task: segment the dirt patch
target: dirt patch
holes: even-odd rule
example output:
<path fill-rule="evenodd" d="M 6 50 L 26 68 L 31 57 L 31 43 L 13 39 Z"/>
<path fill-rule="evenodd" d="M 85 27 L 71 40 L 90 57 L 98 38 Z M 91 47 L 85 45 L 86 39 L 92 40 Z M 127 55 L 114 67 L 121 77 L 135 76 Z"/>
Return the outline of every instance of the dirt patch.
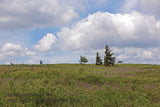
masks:
<path fill-rule="evenodd" d="M 114 71 L 121 72 L 127 72 L 136 71 L 134 72 L 138 71 L 142 71 L 142 69 L 134 68 L 117 68 L 115 69 L 114 70 Z"/>
<path fill-rule="evenodd" d="M 158 84 L 148 85 L 143 86 L 144 89 L 155 89 L 160 87 L 160 83 L 156 83 Z"/>
<path fill-rule="evenodd" d="M 1 70 L 0 72 L 7 72 L 3 70 L 4 71 Z"/>
<path fill-rule="evenodd" d="M 87 90 L 98 90 L 102 89 L 102 86 L 101 85 L 97 85 L 97 86 L 87 83 L 83 82 L 80 82 L 76 83 L 75 87 L 78 88 L 85 88 Z"/>
<path fill-rule="evenodd" d="M 11 81 L 15 79 L 13 78 L 3 78 L 5 79 L 0 79 L 0 81 L 3 81 L 1 82 L 6 81 Z"/>
<path fill-rule="evenodd" d="M 131 74 L 133 75 L 129 74 L 123 74 L 120 76 L 125 77 L 134 77 L 136 75 Z"/>

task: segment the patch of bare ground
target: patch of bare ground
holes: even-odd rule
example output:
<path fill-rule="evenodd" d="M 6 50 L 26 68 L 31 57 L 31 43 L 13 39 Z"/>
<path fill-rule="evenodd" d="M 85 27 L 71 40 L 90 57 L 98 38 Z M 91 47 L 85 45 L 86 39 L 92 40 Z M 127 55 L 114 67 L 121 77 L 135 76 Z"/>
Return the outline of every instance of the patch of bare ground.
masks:
<path fill-rule="evenodd" d="M 91 70 L 87 71 L 88 72 L 96 74 L 99 74 L 103 72 L 98 71 L 89 71 Z"/>
<path fill-rule="evenodd" d="M 0 71 L 1 72 L 5 72 L 7 71 L 1 70 Z"/>
<path fill-rule="evenodd" d="M 113 74 L 107 73 L 105 73 L 104 76 L 109 77 L 113 77 Z"/>
<path fill-rule="evenodd" d="M 75 84 L 75 88 L 85 88 L 87 90 L 96 90 L 94 91 L 102 89 L 102 86 L 100 85 L 95 86 L 91 84 L 83 82 L 78 82 Z"/>
<path fill-rule="evenodd" d="M 125 72 L 134 71 L 142 71 L 142 69 L 134 68 L 115 68 L 117 69 L 113 69 L 118 72 L 122 72 L 127 71 Z"/>
<path fill-rule="evenodd" d="M 35 66 L 30 67 L 32 66 L 4 66 L 2 67 L 0 68 L 2 69 L 6 69 L 4 70 L 9 69 L 13 69 L 11 70 L 16 69 L 32 69 L 30 68 L 35 69 L 41 69 L 45 67 Z"/>
<path fill-rule="evenodd" d="M 133 75 L 129 74 L 123 74 L 120 76 L 125 77 L 134 77 L 136 75 L 131 74 Z"/>
<path fill-rule="evenodd" d="M 104 85 L 107 87 L 109 87 L 115 90 L 119 90 L 123 89 L 126 90 L 130 90 L 132 88 L 128 85 L 121 86 L 121 85 L 117 83 L 113 84 L 107 83 Z"/>
<path fill-rule="evenodd" d="M 113 87 L 112 88 L 117 90 L 120 89 L 120 86 L 116 84 L 114 84 L 109 86 Z"/>
<path fill-rule="evenodd" d="M 0 79 L 0 81 L 3 81 L 1 82 L 6 81 L 10 81 L 15 79 L 13 78 L 3 78 L 5 79 Z"/>
<path fill-rule="evenodd" d="M 157 84 L 149 85 L 144 85 L 143 88 L 146 89 L 155 89 L 160 87 L 160 83 L 155 83 Z"/>

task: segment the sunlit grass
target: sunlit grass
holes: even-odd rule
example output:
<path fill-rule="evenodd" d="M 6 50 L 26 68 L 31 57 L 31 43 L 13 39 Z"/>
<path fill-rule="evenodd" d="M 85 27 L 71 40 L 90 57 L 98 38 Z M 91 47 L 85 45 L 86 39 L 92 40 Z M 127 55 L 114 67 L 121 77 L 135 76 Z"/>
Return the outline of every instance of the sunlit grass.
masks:
<path fill-rule="evenodd" d="M 149 106 L 160 107 L 160 65 L 132 64 L 122 64 L 110 67 L 91 65 L 67 64 L 56 64 L 54 65 L 0 65 L 0 107 L 11 106 L 9 107 L 16 106 L 20 107 L 23 106 L 31 107 L 30 106 L 36 107 L 39 106 L 60 106 L 58 107 L 65 106 L 79 106 L 83 107 L 94 106 L 109 106 L 116 107 L 114 106 L 121 107 L 129 106 L 138 107 L 151 107 Z"/>

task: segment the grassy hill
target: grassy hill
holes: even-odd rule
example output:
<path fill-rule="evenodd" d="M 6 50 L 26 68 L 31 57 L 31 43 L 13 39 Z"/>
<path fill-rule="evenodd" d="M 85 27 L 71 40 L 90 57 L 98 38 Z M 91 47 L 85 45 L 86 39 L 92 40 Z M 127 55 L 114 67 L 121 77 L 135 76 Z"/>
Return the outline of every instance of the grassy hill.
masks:
<path fill-rule="evenodd" d="M 91 65 L 67 64 L 56 64 L 52 65 L 0 65 L 0 107 L 15 107 L 37 107 L 60 106 L 69 107 L 73 106 L 82 107 L 96 107 L 98 106 L 113 107 L 160 107 L 160 66 L 158 65 L 131 64 L 122 64 L 110 67 Z"/>

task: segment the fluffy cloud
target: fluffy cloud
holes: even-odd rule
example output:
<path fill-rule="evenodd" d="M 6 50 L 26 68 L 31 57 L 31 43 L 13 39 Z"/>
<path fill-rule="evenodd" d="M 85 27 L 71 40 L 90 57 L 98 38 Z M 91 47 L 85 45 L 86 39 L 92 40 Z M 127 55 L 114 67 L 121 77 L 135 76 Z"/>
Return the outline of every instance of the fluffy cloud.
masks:
<path fill-rule="evenodd" d="M 160 57 L 159 52 L 160 54 L 160 49 L 159 47 L 151 48 L 142 48 L 128 47 L 124 48 L 114 47 L 110 47 L 113 51 L 115 58 L 116 56 L 116 61 L 120 61 L 120 60 L 124 62 L 125 63 L 141 63 L 156 64 L 160 64 Z M 36 63 L 38 64 L 40 59 L 41 60 L 46 64 L 61 63 L 79 63 L 80 55 L 84 56 L 88 59 L 88 63 L 95 63 L 96 57 L 96 52 L 98 51 L 102 59 L 104 58 L 104 49 L 97 49 L 89 51 L 84 51 L 78 50 L 74 52 L 62 52 L 64 53 L 56 52 L 52 52 L 47 56 L 44 54 L 38 55 L 31 57 L 29 57 L 31 58 L 24 63 L 27 63 L 32 64 Z"/>
<path fill-rule="evenodd" d="M 142 56 L 143 59 L 152 59 L 153 57 L 152 56 L 152 52 L 150 51 L 143 51 Z"/>
<path fill-rule="evenodd" d="M 94 60 L 97 50 L 103 58 L 104 53 L 104 49 L 103 49 L 106 44 L 110 45 L 118 60 L 123 60 L 124 62 L 128 62 L 143 63 L 143 61 L 149 63 L 158 62 L 160 57 L 160 49 L 156 47 L 160 46 L 160 20 L 159 22 L 160 14 L 159 8 L 160 6 L 160 2 L 157 0 L 149 1 L 151 0 L 125 0 L 122 10 L 125 14 L 119 13 L 115 14 L 106 12 L 99 12 L 93 13 L 101 7 L 99 6 L 106 5 L 107 0 L 66 0 L 61 1 L 59 0 L 39 0 L 38 2 L 35 0 L 0 0 L 0 29 L 1 35 L 7 35 L 5 30 L 11 30 L 11 34 L 13 38 L 12 30 L 20 29 L 37 28 L 45 27 L 66 25 L 79 16 L 77 13 L 78 11 L 83 18 L 86 14 L 91 13 L 88 17 L 76 23 L 69 27 L 65 27 L 61 29 L 61 31 L 54 35 L 50 33 L 46 34 L 34 47 L 35 49 L 39 51 L 40 56 L 38 56 L 36 52 L 33 52 L 25 48 L 18 44 L 6 43 L 0 50 L 0 54 L 1 62 L 6 62 L 5 60 L 9 61 L 13 58 L 16 59 L 22 57 L 30 57 L 27 63 L 39 63 L 39 59 L 46 59 L 46 63 L 76 62 L 79 60 L 79 55 L 84 55 L 89 59 L 89 63 L 93 63 L 96 61 Z M 18 38 L 22 37 L 21 35 L 18 37 L 16 33 L 15 40 L 13 42 L 12 39 L 4 41 L 4 37 L 1 44 L 3 44 L 7 41 L 17 43 Z M 61 50 L 52 51 L 56 47 Z M 58 55 L 63 51 L 64 55 Z M 48 56 L 52 56 L 54 52 L 54 57 L 46 57 Z M 64 54 L 67 50 L 68 54 Z M 138 11 L 131 11 L 135 9 Z M 5 32 L 4 34 L 1 32 Z M 47 52 L 47 54 L 43 52 Z"/>
<path fill-rule="evenodd" d="M 78 12 L 82 14 L 85 13 L 86 15 L 89 8 L 90 12 L 93 8 L 96 8 L 97 9 L 103 5 L 105 5 L 108 0 L 63 0 L 38 0 L 38 3 L 37 0 L 0 0 L 0 29 L 3 30 L 9 30 L 13 31 L 14 30 L 25 29 L 40 28 L 44 27 L 61 26 L 69 24 L 72 20 L 79 17 L 79 16 Z"/>
<path fill-rule="evenodd" d="M 16 51 L 22 51 L 24 49 L 19 45 L 17 44 L 7 43 L 2 47 L 1 51 L 3 52 Z"/>
<path fill-rule="evenodd" d="M 26 55 L 31 56 L 37 55 L 37 53 L 36 52 L 28 51 L 27 50 Z"/>
<path fill-rule="evenodd" d="M 23 48 L 21 45 L 17 44 L 9 43 L 5 43 L 7 44 L 4 44 L 2 48 L 0 50 L 0 61 L 1 59 L 0 63 L 8 63 L 10 61 L 17 61 L 24 57 L 26 57 L 33 56 L 37 54 L 38 53 L 30 51 L 26 48 Z"/>
<path fill-rule="evenodd" d="M 87 57 L 89 59 L 89 63 L 94 63 L 95 61 L 94 57 L 95 57 L 97 51 L 99 52 L 103 59 L 104 53 L 104 47 L 107 43 L 108 44 L 112 47 L 111 48 L 115 54 L 117 61 L 120 60 L 131 63 L 145 63 L 143 62 L 150 63 L 158 63 L 158 59 L 160 56 L 159 54 L 160 50 L 158 47 L 160 44 L 160 39 L 159 37 L 160 33 L 159 28 L 160 30 L 160 21 L 156 20 L 154 17 L 142 14 L 136 11 L 126 14 L 113 14 L 106 12 L 99 12 L 92 14 L 91 14 L 86 18 L 76 23 L 69 28 L 65 27 L 61 29 L 61 31 L 56 34 L 57 36 L 52 35 L 54 34 L 48 34 L 45 36 L 38 42 L 39 44 L 35 46 L 38 50 L 43 52 L 52 50 L 55 45 L 61 50 L 57 50 L 57 52 L 61 51 L 66 52 L 70 52 L 70 56 L 67 57 L 66 58 L 66 54 L 59 56 L 55 55 L 54 60 L 53 62 L 50 58 L 46 58 L 49 62 L 50 63 L 59 63 L 57 62 L 65 57 L 66 59 L 65 63 L 66 61 L 70 62 L 72 58 L 71 56 L 74 55 L 76 60 L 80 59 L 79 58 L 79 55 L 83 55 Z"/>
<path fill-rule="evenodd" d="M 69 23 L 73 19 L 78 17 L 78 15 L 72 7 L 68 3 L 67 4 L 68 0 L 64 0 L 63 2 L 58 0 L 39 0 L 37 3 L 37 0 L 24 0 L 26 1 L 18 0 L 0 0 L 0 29 L 3 30 L 13 30 L 29 28 L 43 27 L 60 25 L 64 25 Z"/>
<path fill-rule="evenodd" d="M 47 35 L 43 37 L 39 42 L 38 40 L 38 43 L 35 47 L 37 50 L 43 52 L 50 51 L 55 43 L 56 43 L 57 38 L 55 37 L 56 36 L 51 33 L 47 33 Z"/>
<path fill-rule="evenodd" d="M 144 47 L 142 48 L 158 46 L 160 45 L 160 36 L 159 38 L 160 32 L 160 27 L 159 25 L 160 21 L 157 21 L 154 17 L 141 14 L 138 12 L 134 11 L 128 14 L 113 14 L 106 12 L 98 12 L 90 15 L 86 18 L 78 22 L 70 28 L 63 28 L 57 35 L 59 38 L 60 43 L 62 51 L 63 50 L 67 50 L 88 49 L 100 49 L 104 47 L 106 43 L 110 45 L 110 46 L 127 47 Z"/>
<path fill-rule="evenodd" d="M 159 61 L 160 61 L 159 57 L 160 49 L 159 47 L 149 48 L 142 48 L 128 47 L 124 48 L 112 47 L 113 51 L 115 54 L 117 61 L 120 60 L 124 61 L 126 63 L 150 63 L 150 64 L 155 63 L 160 64 Z"/>

